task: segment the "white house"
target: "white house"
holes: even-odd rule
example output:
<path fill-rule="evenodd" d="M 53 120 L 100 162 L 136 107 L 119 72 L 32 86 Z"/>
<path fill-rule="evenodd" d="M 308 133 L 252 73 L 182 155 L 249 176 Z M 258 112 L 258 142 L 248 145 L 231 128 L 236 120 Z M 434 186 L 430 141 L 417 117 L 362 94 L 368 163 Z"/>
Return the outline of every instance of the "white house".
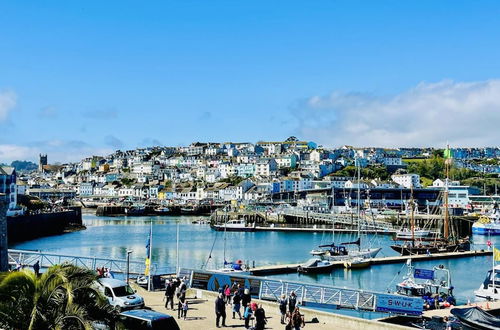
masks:
<path fill-rule="evenodd" d="M 408 173 L 410 174 L 394 174 L 390 177 L 394 182 L 406 188 L 419 188 L 421 187 L 420 180 L 420 176 L 417 174 L 412 174 Z"/>

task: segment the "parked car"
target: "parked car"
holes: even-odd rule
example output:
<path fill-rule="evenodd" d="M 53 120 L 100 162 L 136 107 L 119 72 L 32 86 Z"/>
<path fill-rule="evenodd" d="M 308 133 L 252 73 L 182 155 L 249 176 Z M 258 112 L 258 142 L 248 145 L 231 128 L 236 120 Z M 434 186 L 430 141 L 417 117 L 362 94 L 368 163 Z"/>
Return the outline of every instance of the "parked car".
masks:
<path fill-rule="evenodd" d="M 106 296 L 109 302 L 116 310 L 120 311 L 128 309 L 139 308 L 144 308 L 144 299 L 133 290 L 126 282 L 119 280 L 111 278 L 102 278 L 98 280 L 98 287 L 101 292 Z"/>
<path fill-rule="evenodd" d="M 135 309 L 131 310 L 125 311 L 119 314 L 119 321 L 125 329 L 136 330 L 180 330 L 180 329 L 174 317 L 169 315 L 158 312 L 152 310 L 142 309 Z"/>

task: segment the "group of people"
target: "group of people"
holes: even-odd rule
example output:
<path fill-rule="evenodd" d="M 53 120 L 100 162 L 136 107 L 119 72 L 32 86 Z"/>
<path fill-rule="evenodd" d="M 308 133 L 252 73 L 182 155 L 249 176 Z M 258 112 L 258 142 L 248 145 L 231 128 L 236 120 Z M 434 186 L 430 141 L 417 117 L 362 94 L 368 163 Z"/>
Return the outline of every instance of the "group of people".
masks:
<path fill-rule="evenodd" d="M 297 298 L 296 293 L 292 290 L 288 298 L 283 294 L 278 302 L 281 316 L 281 324 L 285 324 L 285 330 L 299 330 L 300 328 L 305 326 L 304 316 L 300 313 L 300 309 L 297 305 Z"/>
<path fill-rule="evenodd" d="M 179 320 L 181 317 L 185 320 L 187 316 L 188 307 L 188 303 L 186 297 L 187 285 L 185 279 L 181 280 L 179 277 L 172 279 L 167 279 L 165 283 L 165 307 L 167 310 L 170 303 L 170 308 L 174 311 L 174 297 L 175 295 L 178 301 L 177 306 L 178 316 Z"/>
<path fill-rule="evenodd" d="M 97 267 L 96 271 L 99 278 L 114 278 L 113 274 L 112 274 L 110 269 L 103 266 L 104 267 Z"/>
<path fill-rule="evenodd" d="M 250 293 L 250 289 L 242 287 L 239 283 L 235 283 L 230 287 L 229 285 L 225 285 L 219 289 L 219 294 L 215 301 L 216 326 L 220 328 L 220 323 L 224 328 L 226 325 L 226 305 L 232 305 L 232 309 L 233 319 L 235 319 L 237 314 L 240 320 L 244 319 L 245 328 L 248 329 L 250 326 L 250 321 L 255 319 L 255 330 L 263 330 L 267 321 L 264 309 L 261 304 L 252 303 Z M 241 313 L 241 307 L 243 307 L 243 317 Z"/>

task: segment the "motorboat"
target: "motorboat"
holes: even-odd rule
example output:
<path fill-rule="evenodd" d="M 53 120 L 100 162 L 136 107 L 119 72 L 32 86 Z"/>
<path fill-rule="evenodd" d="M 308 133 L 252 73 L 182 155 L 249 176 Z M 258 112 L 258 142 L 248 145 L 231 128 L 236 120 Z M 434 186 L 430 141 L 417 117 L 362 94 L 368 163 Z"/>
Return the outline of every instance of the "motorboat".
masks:
<path fill-rule="evenodd" d="M 478 289 L 474 292 L 476 300 L 481 301 L 486 301 L 484 300 L 493 301 L 500 300 L 500 265 L 498 265 L 488 271 L 485 279 Z"/>
<path fill-rule="evenodd" d="M 442 265 L 436 266 L 431 269 L 422 269 L 413 267 L 411 263 L 411 259 L 408 259 L 407 264 L 407 272 L 402 281 L 396 285 L 396 294 L 411 297 L 421 297 L 425 308 L 430 309 L 450 307 L 456 303 L 453 293 L 453 287 L 451 284 L 451 273 Z"/>
<path fill-rule="evenodd" d="M 209 221 L 202 218 L 198 219 L 200 220 L 196 220 L 192 221 L 192 224 L 197 224 L 202 225 L 211 223 Z"/>
<path fill-rule="evenodd" d="M 335 266 L 335 264 L 329 261 L 320 259 L 318 258 L 313 258 L 302 264 L 297 267 L 297 272 L 302 273 L 318 273 L 331 272 L 331 271 Z"/>
<path fill-rule="evenodd" d="M 344 268 L 349 269 L 359 269 L 366 268 L 370 266 L 370 260 L 365 258 L 359 257 L 354 257 L 356 258 L 349 259 L 344 261 Z"/>
<path fill-rule="evenodd" d="M 219 269 L 211 270 L 211 271 L 219 273 L 229 274 L 250 275 L 251 275 L 251 273 L 248 266 L 247 265 L 243 263 L 243 261 L 238 259 L 234 262 L 230 262 L 224 261 L 224 267 Z"/>
<path fill-rule="evenodd" d="M 243 231 L 248 232 L 255 231 L 256 224 L 254 223 L 256 222 L 247 224 L 245 220 L 241 219 L 235 219 L 233 220 L 229 220 L 223 224 L 212 224 L 211 227 L 217 231 Z"/>

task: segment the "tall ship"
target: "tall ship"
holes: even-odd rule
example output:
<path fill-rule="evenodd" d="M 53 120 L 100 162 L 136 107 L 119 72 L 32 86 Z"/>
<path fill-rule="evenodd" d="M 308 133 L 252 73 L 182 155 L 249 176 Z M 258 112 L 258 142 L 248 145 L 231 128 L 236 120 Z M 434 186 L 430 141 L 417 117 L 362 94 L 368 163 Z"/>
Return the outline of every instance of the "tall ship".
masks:
<path fill-rule="evenodd" d="M 444 153 L 445 163 L 445 175 L 446 173 L 445 188 L 443 194 L 443 204 L 442 208 L 443 226 L 442 235 L 436 235 L 433 237 L 425 238 L 415 234 L 416 230 L 414 215 L 415 204 L 412 196 L 411 205 L 411 226 L 410 231 L 411 235 L 407 238 L 396 238 L 396 240 L 400 240 L 404 242 L 391 245 L 391 248 L 402 255 L 430 254 L 435 253 L 470 251 L 470 242 L 469 237 L 459 238 L 453 227 L 449 214 L 448 205 L 448 200 L 449 190 L 448 186 L 450 165 L 452 160 L 451 150 L 448 146 Z"/>

